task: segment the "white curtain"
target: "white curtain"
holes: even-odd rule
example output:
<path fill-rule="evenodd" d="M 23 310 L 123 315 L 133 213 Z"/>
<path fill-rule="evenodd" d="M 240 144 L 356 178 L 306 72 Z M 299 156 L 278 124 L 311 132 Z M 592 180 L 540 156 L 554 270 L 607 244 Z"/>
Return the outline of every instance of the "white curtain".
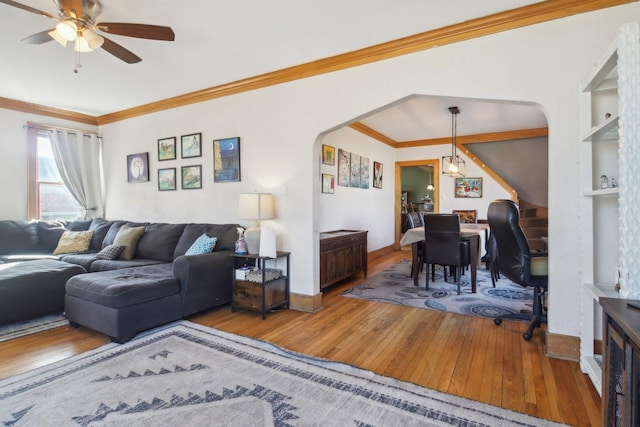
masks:
<path fill-rule="evenodd" d="M 85 218 L 98 218 L 104 216 L 104 205 L 102 175 L 101 140 L 94 134 L 84 134 L 80 132 L 57 129 L 51 131 L 51 143 L 56 163 L 63 181 L 77 201 L 85 209 Z"/>

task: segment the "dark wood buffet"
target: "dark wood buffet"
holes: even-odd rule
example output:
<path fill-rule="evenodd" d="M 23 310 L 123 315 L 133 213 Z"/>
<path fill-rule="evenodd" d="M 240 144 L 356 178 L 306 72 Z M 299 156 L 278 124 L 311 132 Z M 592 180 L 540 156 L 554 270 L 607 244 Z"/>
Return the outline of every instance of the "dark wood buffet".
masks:
<path fill-rule="evenodd" d="M 363 271 L 366 278 L 367 266 L 367 231 L 353 230 L 336 230 L 334 231 L 324 232 L 320 233 L 320 288 L 322 289 L 348 277 Z"/>

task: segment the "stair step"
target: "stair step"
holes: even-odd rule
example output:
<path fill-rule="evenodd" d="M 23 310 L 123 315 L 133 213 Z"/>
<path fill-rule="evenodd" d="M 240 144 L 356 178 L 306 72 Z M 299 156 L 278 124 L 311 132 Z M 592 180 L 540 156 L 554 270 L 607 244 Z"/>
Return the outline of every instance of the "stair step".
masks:
<path fill-rule="evenodd" d="M 521 219 L 520 223 L 522 228 L 529 227 L 548 227 L 548 218 L 544 217 L 531 217 L 529 218 L 525 218 Z"/>
<path fill-rule="evenodd" d="M 536 217 L 537 215 L 537 208 L 521 208 L 520 211 L 520 218 L 525 218 Z"/>
<path fill-rule="evenodd" d="M 537 238 L 545 236 L 549 235 L 548 234 L 548 228 L 544 227 L 530 227 L 523 229 L 523 230 L 527 238 Z"/>
<path fill-rule="evenodd" d="M 529 245 L 530 251 L 545 251 L 547 250 L 545 242 L 538 238 L 528 238 L 527 240 Z"/>

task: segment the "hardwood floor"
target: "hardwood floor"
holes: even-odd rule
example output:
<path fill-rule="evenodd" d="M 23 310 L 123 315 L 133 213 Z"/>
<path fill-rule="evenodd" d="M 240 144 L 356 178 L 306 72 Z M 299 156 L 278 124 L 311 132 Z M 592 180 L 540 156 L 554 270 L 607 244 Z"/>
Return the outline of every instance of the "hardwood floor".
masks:
<path fill-rule="evenodd" d="M 191 321 L 222 330 L 271 342 L 297 352 L 348 363 L 382 374 L 448 393 L 492 404 L 516 411 L 576 426 L 600 426 L 600 398 L 587 376 L 581 372 L 578 363 L 544 357 L 542 346 L 542 334 L 537 330 L 529 343 L 521 338 L 526 324 L 506 321 L 500 326 L 495 326 L 492 320 L 454 314 L 340 297 L 339 292 L 362 281 L 361 274 L 327 289 L 323 298 L 323 310 L 316 313 L 306 313 L 284 309 L 268 315 L 266 320 L 260 320 L 259 313 L 245 312 L 231 313 L 228 306 L 190 317 Z M 84 328 L 63 327 L 0 344 L 0 379 L 27 371 L 100 346 L 109 341 L 106 337 Z M 376 274 L 409 254 L 401 251 L 370 262 L 369 275 Z"/>

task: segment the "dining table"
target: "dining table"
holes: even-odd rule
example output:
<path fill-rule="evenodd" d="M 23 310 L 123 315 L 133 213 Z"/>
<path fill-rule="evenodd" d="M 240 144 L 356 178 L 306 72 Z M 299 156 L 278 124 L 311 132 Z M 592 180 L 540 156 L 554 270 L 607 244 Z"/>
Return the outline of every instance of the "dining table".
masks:
<path fill-rule="evenodd" d="M 488 233 L 489 224 L 460 224 L 461 238 L 469 241 L 472 248 L 476 249 L 470 251 L 471 283 L 472 293 L 476 293 L 477 283 L 477 269 L 481 262 L 481 251 L 484 246 L 481 242 L 486 241 Z M 400 241 L 401 246 L 411 244 L 412 248 L 412 268 L 414 285 L 418 286 L 419 269 L 418 260 L 418 247 L 425 241 L 425 233 L 424 226 L 409 229 L 404 233 Z"/>

